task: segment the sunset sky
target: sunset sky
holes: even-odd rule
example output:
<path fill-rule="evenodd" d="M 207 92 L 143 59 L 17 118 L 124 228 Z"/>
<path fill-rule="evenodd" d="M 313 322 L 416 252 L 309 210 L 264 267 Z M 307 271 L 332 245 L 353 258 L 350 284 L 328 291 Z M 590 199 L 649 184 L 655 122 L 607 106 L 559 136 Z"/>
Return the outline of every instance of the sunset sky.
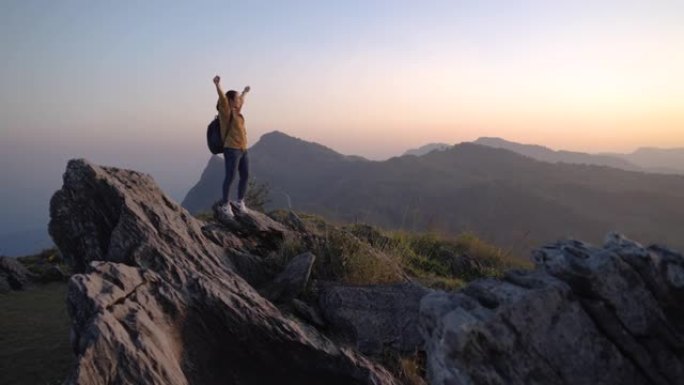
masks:
<path fill-rule="evenodd" d="M 51 186 L 57 188 L 66 159 L 85 156 L 99 162 L 151 171 L 176 197 L 198 177 L 208 157 L 203 131 L 215 112 L 215 94 L 210 81 L 214 74 L 222 75 L 226 89 L 253 86 L 245 110 L 249 139 L 253 143 L 264 133 L 276 130 L 321 143 L 342 152 L 381 160 L 429 142 L 454 143 L 489 136 L 577 151 L 631 151 L 640 146 L 684 147 L 684 1 L 471 1 L 217 1 L 213 2 L 165 1 L 9 1 L 0 3 L 0 147 L 3 181 L 14 180 L 17 187 L 3 189 L 3 203 L 32 192 L 34 182 L 49 177 Z M 14 205 L 9 212 L 18 216 L 23 207 Z"/>

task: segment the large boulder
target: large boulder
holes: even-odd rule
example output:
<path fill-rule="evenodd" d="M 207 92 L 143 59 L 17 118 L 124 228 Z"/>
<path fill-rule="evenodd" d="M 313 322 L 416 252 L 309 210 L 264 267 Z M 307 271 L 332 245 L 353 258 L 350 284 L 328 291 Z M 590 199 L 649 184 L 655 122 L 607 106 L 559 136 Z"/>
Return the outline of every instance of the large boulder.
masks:
<path fill-rule="evenodd" d="M 93 165 L 84 160 L 72 160 L 68 164 L 63 187 L 52 198 L 49 230 L 58 248 L 78 273 L 70 279 L 67 303 L 72 320 L 72 340 L 77 362 L 66 383 L 71 384 L 308 384 L 395 384 L 396 380 L 384 369 L 352 350 L 339 347 L 318 332 L 285 316 L 270 302 L 258 294 L 237 272 L 232 258 L 238 252 L 252 255 L 277 245 L 283 230 L 271 224 L 261 225 L 254 223 L 265 218 L 249 217 L 245 231 L 215 228 L 207 229 L 207 224 L 194 218 L 184 209 L 164 195 L 149 176 L 137 172 Z"/>
<path fill-rule="evenodd" d="M 501 279 L 476 280 L 459 293 L 434 292 L 421 301 L 421 330 L 426 340 L 428 378 L 433 385 L 487 384 L 682 384 L 684 374 L 684 257 L 670 250 L 655 246 L 646 248 L 619 235 L 611 234 L 602 248 L 575 241 L 564 241 L 542 248 L 535 253 L 536 268 L 531 271 L 511 271 Z"/>
<path fill-rule="evenodd" d="M 340 334 L 353 342 L 360 351 L 366 354 L 379 355 L 389 350 L 404 353 L 412 353 L 423 347 L 423 339 L 418 328 L 419 305 L 422 297 L 427 294 L 429 290 L 415 283 L 403 283 L 394 285 L 360 286 L 347 286 L 329 285 L 322 288 L 319 300 L 321 311 L 327 324 Z"/>
<path fill-rule="evenodd" d="M 0 292 L 4 292 L 12 290 L 22 290 L 30 283 L 33 277 L 30 271 L 14 258 L 8 257 L 0 256 Z"/>

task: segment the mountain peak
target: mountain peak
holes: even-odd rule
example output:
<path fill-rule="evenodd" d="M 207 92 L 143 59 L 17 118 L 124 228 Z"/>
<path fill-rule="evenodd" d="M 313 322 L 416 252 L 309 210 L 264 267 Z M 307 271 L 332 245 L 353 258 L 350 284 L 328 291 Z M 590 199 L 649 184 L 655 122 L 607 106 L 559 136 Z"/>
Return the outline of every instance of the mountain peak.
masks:
<path fill-rule="evenodd" d="M 284 146 L 291 146 L 301 148 L 316 149 L 336 154 L 340 156 L 344 156 L 327 147 L 317 143 L 304 140 L 276 130 L 262 135 L 259 141 L 254 146 L 254 148 L 263 147 L 270 147 L 275 146 L 279 147 Z"/>
<path fill-rule="evenodd" d="M 260 140 L 285 139 L 292 139 L 296 140 L 298 138 L 296 138 L 278 130 L 274 130 L 274 131 L 266 133 L 261 136 Z"/>
<path fill-rule="evenodd" d="M 325 159 L 338 160 L 351 160 L 358 161 L 367 159 L 357 156 L 349 156 L 341 154 L 334 150 L 328 147 L 315 142 L 308 141 L 292 136 L 280 131 L 275 131 L 264 134 L 259 141 L 251 148 L 256 152 L 266 156 L 275 154 L 286 155 L 297 158 L 310 158 L 314 155 L 317 160 L 321 157 Z"/>

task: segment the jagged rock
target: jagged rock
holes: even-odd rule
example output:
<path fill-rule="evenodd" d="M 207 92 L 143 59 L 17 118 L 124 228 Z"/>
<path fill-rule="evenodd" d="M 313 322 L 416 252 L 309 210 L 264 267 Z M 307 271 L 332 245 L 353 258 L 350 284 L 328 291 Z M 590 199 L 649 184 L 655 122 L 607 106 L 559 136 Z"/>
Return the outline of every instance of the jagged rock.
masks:
<path fill-rule="evenodd" d="M 661 247 L 645 247 L 616 234 L 610 234 L 602 249 L 577 241 L 563 241 L 540 249 L 534 255 L 537 266 L 533 271 L 511 271 L 501 279 L 484 279 L 473 282 L 459 293 L 451 294 L 440 292 L 430 294 L 421 301 L 421 329 L 426 341 L 428 379 L 432 385 L 458 384 L 681 384 L 684 373 L 684 259 L 680 254 Z"/>
<path fill-rule="evenodd" d="M 301 293 L 305 289 L 308 282 L 315 259 L 315 257 L 312 253 L 308 252 L 299 255 L 290 260 L 283 270 L 264 290 L 264 296 L 274 302 L 289 302 Z"/>
<path fill-rule="evenodd" d="M 389 286 L 339 286 L 335 285 L 321 288 L 320 308 L 326 322 L 340 333 L 353 341 L 361 352 L 368 354 L 381 354 L 386 348 L 405 353 L 413 352 L 422 347 L 423 341 L 418 329 L 419 305 L 421 298 L 427 294 L 429 290 L 414 283 L 403 283 Z"/>
<path fill-rule="evenodd" d="M 72 160 L 68 164 L 63 187 L 52 198 L 50 232 L 59 249 L 81 274 L 75 274 L 69 282 L 68 307 L 72 320 L 72 340 L 77 359 L 77 363 L 66 384 L 312 384 L 397 384 L 396 380 L 384 369 L 351 350 L 339 347 L 314 330 L 286 317 L 236 273 L 231 256 L 236 248 L 245 252 L 271 247 L 263 241 L 268 229 L 258 226 L 260 231 L 244 230 L 236 237 L 208 237 L 203 229 L 207 224 L 190 216 L 187 211 L 164 195 L 149 176 L 132 171 L 96 166 L 82 160 Z M 225 250 L 219 241 L 230 239 L 231 247 Z"/>
<path fill-rule="evenodd" d="M 309 233 L 310 231 L 306 224 L 293 210 L 280 209 L 269 211 L 268 216 L 274 220 L 288 227 L 292 230 L 296 232 L 303 233 Z"/>
<path fill-rule="evenodd" d="M 11 290 L 23 290 L 31 282 L 32 276 L 31 272 L 19 262 L 15 258 L 0 256 L 0 292 L 5 292 Z"/>
<path fill-rule="evenodd" d="M 308 304 L 300 300 L 295 298 L 291 302 L 292 307 L 295 313 L 304 320 L 310 324 L 319 327 L 325 327 L 325 322 L 319 312 L 314 308 Z"/>
<path fill-rule="evenodd" d="M 253 287 L 261 287 L 270 282 L 277 273 L 277 267 L 266 258 L 252 254 L 248 252 L 235 251 L 231 255 L 231 259 L 235 267 L 235 271 Z"/>
<path fill-rule="evenodd" d="M 225 226 L 218 223 L 206 223 L 202 228 L 202 233 L 214 243 L 225 249 L 237 249 L 243 246 L 243 242 L 240 236 L 233 232 L 227 231 Z"/>
<path fill-rule="evenodd" d="M 245 213 L 241 213 L 236 205 L 230 202 L 232 209 L 235 214 L 232 220 L 226 220 L 220 221 L 221 224 L 237 234 L 243 236 L 248 235 L 258 237 L 260 241 L 268 246 L 274 245 L 273 241 L 277 243 L 292 236 L 290 230 L 280 223 L 275 221 L 266 215 L 254 210 L 249 210 Z M 219 219 L 218 207 L 219 201 L 212 206 L 215 217 Z"/>

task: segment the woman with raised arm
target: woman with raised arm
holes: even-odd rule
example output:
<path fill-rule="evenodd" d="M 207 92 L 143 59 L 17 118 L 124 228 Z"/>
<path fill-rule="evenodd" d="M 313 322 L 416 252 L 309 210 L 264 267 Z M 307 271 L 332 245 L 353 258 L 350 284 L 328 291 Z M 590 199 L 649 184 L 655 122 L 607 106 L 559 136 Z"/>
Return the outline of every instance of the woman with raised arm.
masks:
<path fill-rule="evenodd" d="M 237 91 L 231 90 L 224 94 L 220 82 L 220 78 L 217 74 L 213 79 L 218 95 L 217 109 L 219 114 L 220 131 L 224 146 L 225 175 L 222 188 L 222 198 L 217 210 L 219 220 L 231 220 L 234 216 L 229 199 L 230 189 L 237 170 L 239 174 L 238 194 L 237 207 L 239 212 L 246 214 L 247 210 L 244 200 L 248 185 L 249 171 L 249 163 L 247 149 L 247 139 L 245 127 L 245 120 L 241 112 L 242 107 L 246 93 L 250 91 L 250 86 L 245 87 L 242 93 L 238 95 Z"/>

